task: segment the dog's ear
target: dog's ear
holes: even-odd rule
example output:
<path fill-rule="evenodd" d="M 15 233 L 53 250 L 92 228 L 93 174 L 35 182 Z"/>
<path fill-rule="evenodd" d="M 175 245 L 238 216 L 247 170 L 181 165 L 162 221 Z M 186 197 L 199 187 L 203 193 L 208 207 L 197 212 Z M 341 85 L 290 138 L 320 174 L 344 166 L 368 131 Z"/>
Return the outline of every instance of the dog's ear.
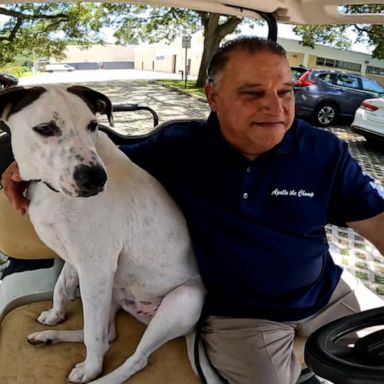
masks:
<path fill-rule="evenodd" d="M 109 98 L 105 95 L 90 88 L 82 86 L 72 86 L 67 88 L 68 91 L 77 95 L 83 99 L 87 104 L 93 113 L 97 112 L 101 114 L 106 114 L 109 122 L 111 126 L 114 126 L 113 118 L 112 113 L 112 104 Z"/>
<path fill-rule="evenodd" d="M 18 86 L 19 87 L 12 87 L 8 88 L 0 93 L 0 115 L 1 119 L 7 121 L 12 114 L 16 113 L 40 97 L 40 95 L 46 91 L 46 89 L 42 87 L 36 87 L 26 88 Z"/>

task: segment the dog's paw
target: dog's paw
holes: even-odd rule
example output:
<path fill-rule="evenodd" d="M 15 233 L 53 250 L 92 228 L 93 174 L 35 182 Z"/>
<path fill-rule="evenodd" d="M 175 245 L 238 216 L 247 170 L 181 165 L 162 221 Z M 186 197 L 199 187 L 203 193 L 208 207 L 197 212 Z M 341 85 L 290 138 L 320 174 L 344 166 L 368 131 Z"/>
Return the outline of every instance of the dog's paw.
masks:
<path fill-rule="evenodd" d="M 101 368 L 99 369 L 89 369 L 89 367 L 86 367 L 85 361 L 79 363 L 73 368 L 68 377 L 68 381 L 71 383 L 76 383 L 78 384 L 83 383 L 87 383 L 98 376 L 101 372 Z"/>
<path fill-rule="evenodd" d="M 53 309 L 49 309 L 51 310 L 44 311 L 41 313 L 37 319 L 38 322 L 44 325 L 50 325 L 50 326 L 58 324 L 63 321 L 64 321 L 65 317 L 65 316 L 64 312 L 58 311 L 54 311 Z"/>
<path fill-rule="evenodd" d="M 27 337 L 27 341 L 31 344 L 35 346 L 42 346 L 56 344 L 58 341 L 56 337 L 56 331 L 51 330 L 47 331 L 37 332 L 32 334 Z"/>

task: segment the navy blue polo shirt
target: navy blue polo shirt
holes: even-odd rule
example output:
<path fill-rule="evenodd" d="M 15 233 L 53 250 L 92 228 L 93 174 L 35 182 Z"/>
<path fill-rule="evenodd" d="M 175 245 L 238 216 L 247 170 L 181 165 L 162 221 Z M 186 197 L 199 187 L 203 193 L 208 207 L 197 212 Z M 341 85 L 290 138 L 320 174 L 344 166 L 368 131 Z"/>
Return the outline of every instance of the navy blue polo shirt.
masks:
<path fill-rule="evenodd" d="M 329 253 L 324 226 L 329 223 L 343 226 L 347 222 L 369 218 L 384 211 L 384 202 L 371 178 L 364 174 L 356 161 L 352 159 L 346 144 L 330 133 L 313 127 L 297 119 L 278 146 L 250 162 L 223 139 L 216 115 L 212 113 L 207 122 L 168 126 L 141 144 L 122 147 L 123 151 L 135 162 L 159 179 L 182 208 L 188 224 L 202 278 L 208 290 L 206 308 L 208 314 L 222 316 L 263 318 L 279 321 L 299 320 L 312 315 L 326 304 L 339 280 L 341 268 L 335 265 Z"/>

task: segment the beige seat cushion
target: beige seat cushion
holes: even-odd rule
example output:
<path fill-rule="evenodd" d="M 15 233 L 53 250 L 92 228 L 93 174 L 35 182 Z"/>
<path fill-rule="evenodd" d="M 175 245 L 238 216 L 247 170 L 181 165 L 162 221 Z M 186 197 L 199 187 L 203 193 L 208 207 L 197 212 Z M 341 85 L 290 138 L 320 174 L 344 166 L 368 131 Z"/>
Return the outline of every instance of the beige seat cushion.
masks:
<path fill-rule="evenodd" d="M 29 219 L 28 215 L 22 215 L 12 208 L 12 207 L 5 196 L 3 190 L 0 190 L 0 251 L 4 254 L 13 258 L 28 259 L 43 259 L 52 258 L 57 255 L 43 243 L 38 237 Z"/>
<path fill-rule="evenodd" d="M 49 328 L 66 329 L 80 329 L 82 325 L 81 302 L 77 300 L 68 304 L 67 320 L 63 323 L 54 327 L 45 327 L 36 322 L 36 318 L 42 311 L 51 307 L 51 302 L 47 301 L 25 305 L 10 312 L 2 321 L 0 333 L 0 384 L 65 384 L 67 376 L 73 366 L 84 359 L 85 349 L 83 343 L 65 343 L 42 347 L 30 346 L 26 340 L 27 335 L 36 331 Z M 126 383 L 133 384 L 199 384 L 199 380 L 195 377 L 188 360 L 184 338 L 179 338 L 164 345 L 150 356 L 148 365 L 145 369 L 131 377 Z M 117 340 L 113 342 L 105 357 L 104 364 L 104 373 L 109 372 L 121 364 L 134 350 L 144 330 L 144 326 L 125 312 L 120 312 L 117 317 Z"/>

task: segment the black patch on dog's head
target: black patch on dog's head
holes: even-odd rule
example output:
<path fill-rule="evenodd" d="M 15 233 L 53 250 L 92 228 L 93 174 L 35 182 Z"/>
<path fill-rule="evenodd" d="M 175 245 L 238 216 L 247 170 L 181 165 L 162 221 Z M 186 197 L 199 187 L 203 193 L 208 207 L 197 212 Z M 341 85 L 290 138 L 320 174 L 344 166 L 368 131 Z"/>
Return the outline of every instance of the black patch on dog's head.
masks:
<path fill-rule="evenodd" d="M 27 106 L 40 97 L 40 95 L 46 91 L 46 88 L 35 86 L 37 87 L 25 88 L 20 86 L 8 88 L 0 93 L 0 115 L 3 120 L 7 120 L 13 114 L 18 112 Z M 6 114 L 4 117 L 4 113 Z"/>
<path fill-rule="evenodd" d="M 106 114 L 108 118 L 109 123 L 113 126 L 114 125 L 113 121 L 112 110 L 112 104 L 109 98 L 105 95 L 90 88 L 82 86 L 72 86 L 67 88 L 68 91 L 75 94 L 83 99 L 94 114 L 95 113 Z"/>

